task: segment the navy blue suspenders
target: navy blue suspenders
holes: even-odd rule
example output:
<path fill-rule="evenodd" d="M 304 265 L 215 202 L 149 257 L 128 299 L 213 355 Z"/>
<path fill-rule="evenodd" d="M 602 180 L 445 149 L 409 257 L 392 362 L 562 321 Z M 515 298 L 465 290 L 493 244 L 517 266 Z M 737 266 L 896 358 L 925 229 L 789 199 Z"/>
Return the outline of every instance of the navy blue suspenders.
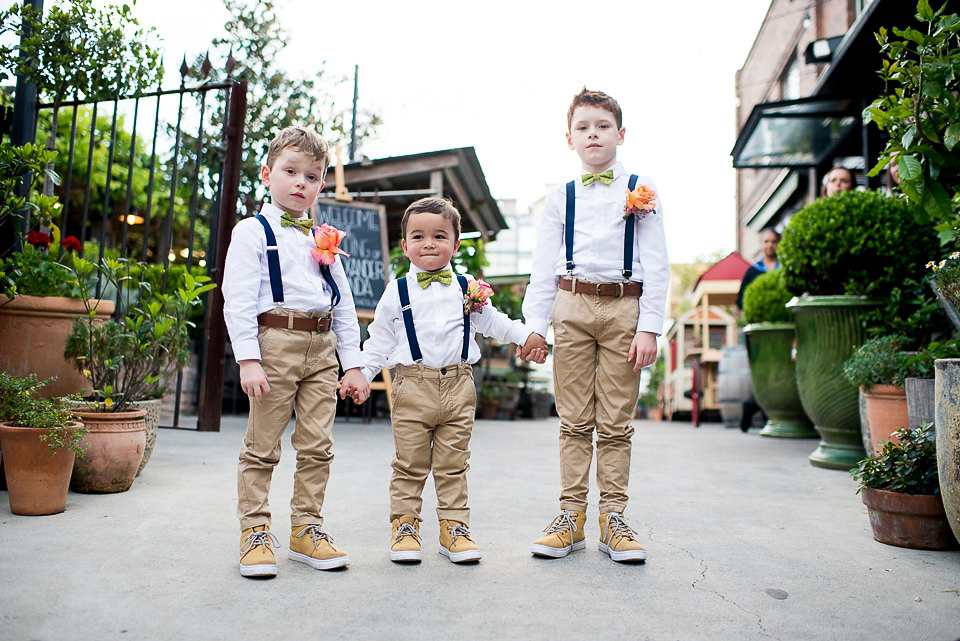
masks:
<path fill-rule="evenodd" d="M 573 253 L 575 207 L 575 181 L 570 181 L 566 186 L 565 244 L 566 254 L 566 269 L 568 274 L 571 278 L 574 266 Z M 624 281 L 629 280 L 632 275 L 632 269 L 634 242 L 634 235 L 636 222 L 632 217 L 628 217 L 625 221 L 623 264 L 622 272 Z M 631 192 L 636 186 L 638 179 L 638 175 L 631 175 L 628 184 L 628 188 Z"/>
<path fill-rule="evenodd" d="M 401 277 L 397 282 L 403 320 L 412 357 L 416 363 L 420 364 L 422 360 L 422 355 L 417 338 L 413 320 L 406 277 Z M 463 344 L 461 354 L 461 360 L 465 363 L 468 357 L 470 333 L 470 320 L 469 313 L 465 313 L 463 324 Z M 467 292 L 467 282 L 465 277 L 457 274 L 457 280 L 465 296 Z"/>
<path fill-rule="evenodd" d="M 275 304 L 281 304 L 284 300 L 282 279 L 280 267 L 278 247 L 275 236 L 268 222 L 262 214 L 257 214 L 256 219 L 263 225 L 267 243 L 267 259 L 271 289 Z M 341 296 L 337 285 L 328 266 L 320 264 L 318 269 L 332 291 L 332 309 L 340 302 Z"/>

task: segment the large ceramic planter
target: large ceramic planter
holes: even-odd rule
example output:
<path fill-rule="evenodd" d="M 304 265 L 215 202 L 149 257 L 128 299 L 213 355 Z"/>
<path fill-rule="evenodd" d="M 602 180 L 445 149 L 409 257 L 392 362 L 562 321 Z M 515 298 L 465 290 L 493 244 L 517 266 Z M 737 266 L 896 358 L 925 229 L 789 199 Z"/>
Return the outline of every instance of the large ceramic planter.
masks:
<path fill-rule="evenodd" d="M 67 337 L 71 332 L 74 319 L 86 315 L 85 303 L 80 299 L 46 296 L 16 296 L 12 300 L 0 294 L 0 335 L 3 339 L 0 343 L 0 370 L 16 376 L 25 376 L 34 372 L 39 378 L 56 377 L 41 390 L 42 396 L 64 396 L 90 388 L 90 383 L 63 356 Z M 115 306 L 112 301 L 101 300 L 97 306 L 97 318 L 101 321 L 105 320 L 113 313 Z"/>
<path fill-rule="evenodd" d="M 754 323 L 744 327 L 749 364 L 755 399 L 769 419 L 759 434 L 763 436 L 787 438 L 814 438 L 818 435 L 803 409 L 799 395 L 796 377 L 796 368 L 792 355 L 795 336 L 794 323 Z"/>
<path fill-rule="evenodd" d="M 10 509 L 13 514 L 30 516 L 58 514 L 64 511 L 75 457 L 74 451 L 68 448 L 60 448 L 51 454 L 48 444 L 39 438 L 46 430 L 28 427 L 17 427 L 0 423 L 0 445 L 2 449 Z M 67 428 L 71 433 L 83 426 L 79 422 Z"/>
<path fill-rule="evenodd" d="M 146 443 L 145 424 L 146 410 L 140 409 L 121 412 L 97 412 L 82 408 L 71 411 L 86 425 L 88 432 L 81 443 L 87 450 L 84 456 L 76 459 L 70 486 L 73 491 L 84 493 L 113 493 L 127 491 L 133 483 L 143 456 Z"/>
<path fill-rule="evenodd" d="M 874 538 L 878 541 L 890 545 L 914 549 L 943 550 L 955 548 L 957 544 L 946 518 L 942 498 L 936 495 L 914 495 L 878 490 L 863 489 L 861 493 L 862 501 L 867 507 Z"/>
<path fill-rule="evenodd" d="M 134 409 L 142 409 L 146 410 L 145 421 L 145 446 L 142 460 L 137 471 L 138 476 L 145 467 L 151 456 L 155 446 L 158 432 L 163 399 L 152 399 L 140 401 L 129 401 L 128 406 Z"/>
<path fill-rule="evenodd" d="M 872 385 L 869 390 L 862 390 L 872 449 L 872 453 L 878 453 L 882 449 L 881 442 L 887 441 L 900 442 L 894 435 L 894 431 L 901 428 L 910 427 L 907 409 L 906 393 L 904 387 L 889 385 Z"/>
<path fill-rule="evenodd" d="M 935 378 L 906 378 L 905 383 L 905 389 L 907 401 L 907 410 L 909 426 L 913 427 L 930 423 L 935 423 Z"/>
<path fill-rule="evenodd" d="M 825 468 L 849 470 L 865 457 L 866 453 L 863 446 L 858 401 L 858 389 L 846 380 L 842 373 L 842 364 L 864 340 L 860 314 L 876 306 L 875 302 L 864 297 L 840 296 L 804 296 L 790 301 L 786 306 L 794 312 L 796 331 L 796 366 L 798 390 L 802 405 L 821 437 L 820 446 L 808 457 L 812 465 Z"/>
<path fill-rule="evenodd" d="M 960 540 L 960 359 L 943 359 L 935 361 L 935 418 L 936 444 L 939 479 L 942 498 L 946 515 L 955 536 Z"/>

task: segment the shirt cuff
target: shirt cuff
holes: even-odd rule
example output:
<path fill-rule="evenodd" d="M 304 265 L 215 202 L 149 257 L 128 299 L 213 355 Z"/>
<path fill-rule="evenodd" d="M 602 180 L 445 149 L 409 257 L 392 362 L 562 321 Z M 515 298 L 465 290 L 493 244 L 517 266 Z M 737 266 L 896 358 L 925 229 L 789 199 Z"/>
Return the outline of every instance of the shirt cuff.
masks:
<path fill-rule="evenodd" d="M 355 368 L 363 368 L 364 362 L 361 351 L 358 349 L 348 349 L 338 353 L 340 360 L 340 364 L 344 371 Z"/>
<path fill-rule="evenodd" d="M 232 346 L 235 360 L 239 362 L 243 360 L 261 360 L 261 354 L 259 342 L 256 337 L 251 340 L 245 340 L 238 342 L 232 342 Z"/>
<path fill-rule="evenodd" d="M 528 332 L 525 337 L 529 336 L 529 332 L 536 333 L 544 337 L 546 337 L 549 325 L 549 319 L 545 320 L 539 320 L 535 319 L 525 321 L 525 325 Z"/>
<path fill-rule="evenodd" d="M 658 336 L 661 335 L 663 328 L 663 318 L 655 315 L 645 315 L 641 313 L 638 319 L 637 328 L 637 332 L 643 331 L 652 333 Z"/>

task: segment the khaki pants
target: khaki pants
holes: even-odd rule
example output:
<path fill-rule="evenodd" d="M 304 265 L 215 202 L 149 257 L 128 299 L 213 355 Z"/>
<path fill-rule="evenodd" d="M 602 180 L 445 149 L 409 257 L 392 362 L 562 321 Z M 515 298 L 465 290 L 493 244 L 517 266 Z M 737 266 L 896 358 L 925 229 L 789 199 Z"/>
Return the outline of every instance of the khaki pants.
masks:
<path fill-rule="evenodd" d="M 553 311 L 555 342 L 553 363 L 556 403 L 560 418 L 561 510 L 586 510 L 590 468 L 593 455 L 593 432 L 597 434 L 597 480 L 600 512 L 623 512 L 626 506 L 633 428 L 631 424 L 639 394 L 640 372 L 634 372 L 627 356 L 635 333 L 639 310 L 637 297 L 618 298 L 579 294 L 559 289 Z"/>
<path fill-rule="evenodd" d="M 395 443 L 395 455 L 392 465 L 393 471 L 390 484 L 390 521 L 411 514 L 419 519 L 422 506 L 422 492 L 428 473 L 433 472 L 437 498 L 438 519 L 458 521 L 469 526 L 468 494 L 466 474 L 470 455 L 469 445 L 476 407 L 476 393 L 471 365 L 463 364 L 436 368 L 398 365 L 393 385 L 392 426 Z"/>
<path fill-rule="evenodd" d="M 322 333 L 260 326 L 261 364 L 271 389 L 260 405 L 252 398 L 247 428 L 239 458 L 238 477 L 238 514 L 242 529 L 271 523 L 271 514 L 268 501 L 272 473 L 281 456 L 281 438 L 295 408 L 296 420 L 291 438 L 296 454 L 293 495 L 290 502 L 292 526 L 311 524 L 322 525 L 321 511 L 332 458 L 332 431 L 336 408 L 336 389 L 339 367 L 335 352 L 336 336 L 332 331 Z"/>

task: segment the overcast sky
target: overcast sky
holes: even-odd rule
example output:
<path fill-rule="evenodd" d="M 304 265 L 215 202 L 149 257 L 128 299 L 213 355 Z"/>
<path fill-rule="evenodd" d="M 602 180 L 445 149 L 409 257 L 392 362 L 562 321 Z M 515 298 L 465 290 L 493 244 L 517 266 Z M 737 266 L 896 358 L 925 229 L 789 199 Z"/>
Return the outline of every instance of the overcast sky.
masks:
<path fill-rule="evenodd" d="M 522 210 L 542 195 L 549 185 L 567 181 L 580 171 L 578 159 L 565 145 L 566 110 L 573 95 L 584 86 L 609 93 L 622 105 L 626 135 L 619 154 L 629 171 L 653 177 L 666 208 L 665 223 L 671 262 L 684 262 L 735 249 L 734 172 L 729 155 L 735 140 L 735 74 L 744 62 L 771 0 L 657 2 L 638 0 L 597 2 L 494 0 L 485 2 L 368 0 L 341 4 L 300 0 L 276 0 L 290 37 L 281 61 L 291 73 L 308 73 L 325 61 L 328 73 L 350 77 L 358 64 L 360 106 L 378 112 L 384 120 L 377 136 L 360 150 L 374 158 L 474 146 L 494 198 L 516 199 Z M 184 52 L 189 59 L 207 49 L 210 40 L 221 34 L 226 14 L 219 0 L 138 0 L 133 10 L 143 24 L 155 27 L 162 40 L 171 87 Z M 344 106 L 349 107 L 349 86 Z"/>

